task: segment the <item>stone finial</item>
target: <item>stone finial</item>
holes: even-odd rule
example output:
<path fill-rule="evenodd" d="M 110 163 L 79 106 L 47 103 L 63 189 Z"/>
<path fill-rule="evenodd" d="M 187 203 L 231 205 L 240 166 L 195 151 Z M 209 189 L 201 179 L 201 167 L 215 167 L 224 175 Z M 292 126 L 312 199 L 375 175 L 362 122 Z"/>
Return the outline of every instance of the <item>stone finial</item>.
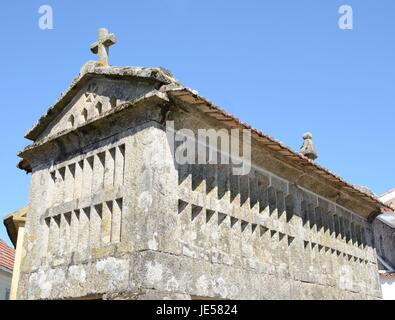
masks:
<path fill-rule="evenodd" d="M 108 66 L 108 64 L 109 47 L 117 42 L 116 37 L 114 34 L 110 34 L 108 30 L 105 28 L 100 28 L 98 34 L 98 41 L 97 41 L 91 45 L 91 50 L 94 54 L 98 54 L 98 65 L 101 66 Z"/>
<path fill-rule="evenodd" d="M 313 144 L 313 140 L 312 142 L 313 137 L 311 133 L 309 132 L 308 132 L 303 135 L 304 142 L 300 150 L 300 153 L 305 156 L 311 160 L 314 160 L 318 158 L 318 155 L 316 150 Z"/>

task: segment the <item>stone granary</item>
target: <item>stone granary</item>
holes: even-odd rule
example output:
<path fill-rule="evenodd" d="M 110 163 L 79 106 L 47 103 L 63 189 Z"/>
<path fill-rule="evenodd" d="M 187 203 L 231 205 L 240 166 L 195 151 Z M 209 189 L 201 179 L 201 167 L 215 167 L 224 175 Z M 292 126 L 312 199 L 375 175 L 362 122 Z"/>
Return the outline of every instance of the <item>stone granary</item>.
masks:
<path fill-rule="evenodd" d="M 20 152 L 21 161 L 19 167 L 31 173 L 31 185 L 17 294 L 17 299 L 198 299 L 202 298 L 239 299 L 380 299 L 381 293 L 371 222 L 386 206 L 369 194 L 362 192 L 308 158 L 291 150 L 271 137 L 250 127 L 177 81 L 169 71 L 161 68 L 117 67 L 108 66 L 108 47 L 116 38 L 101 29 L 101 38 L 92 48 L 101 55 L 98 62 L 88 62 L 67 90 L 25 136 L 34 142 Z M 186 128 L 194 134 L 201 129 L 249 130 L 251 154 L 249 173 L 241 175 L 233 175 L 232 164 L 181 164 L 176 161 L 167 128 L 168 123 L 173 123 L 175 131 Z"/>

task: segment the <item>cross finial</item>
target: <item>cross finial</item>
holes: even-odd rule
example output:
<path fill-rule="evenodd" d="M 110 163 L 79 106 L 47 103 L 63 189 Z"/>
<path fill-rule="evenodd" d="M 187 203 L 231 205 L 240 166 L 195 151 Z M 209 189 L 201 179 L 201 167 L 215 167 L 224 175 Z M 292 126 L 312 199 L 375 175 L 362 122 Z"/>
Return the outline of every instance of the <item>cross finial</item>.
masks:
<path fill-rule="evenodd" d="M 91 45 L 91 50 L 94 54 L 98 54 L 98 62 L 99 66 L 109 66 L 108 61 L 109 47 L 117 42 L 116 37 L 114 34 L 109 34 L 108 30 L 105 28 L 100 28 L 99 31 L 98 41 L 97 41 Z"/>

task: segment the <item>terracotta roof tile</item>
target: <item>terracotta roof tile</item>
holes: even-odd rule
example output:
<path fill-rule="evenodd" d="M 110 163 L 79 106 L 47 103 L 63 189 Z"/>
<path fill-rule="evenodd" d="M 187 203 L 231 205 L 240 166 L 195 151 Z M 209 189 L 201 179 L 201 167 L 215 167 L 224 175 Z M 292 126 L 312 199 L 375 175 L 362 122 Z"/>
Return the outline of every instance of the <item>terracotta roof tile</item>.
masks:
<path fill-rule="evenodd" d="M 395 272 L 382 272 L 384 273 L 380 273 L 381 278 L 382 277 L 389 278 L 395 278 Z"/>
<path fill-rule="evenodd" d="M 15 254 L 15 250 L 7 245 L 4 241 L 0 240 L 0 267 L 2 267 L 6 268 L 10 270 L 14 270 L 13 269 Z"/>

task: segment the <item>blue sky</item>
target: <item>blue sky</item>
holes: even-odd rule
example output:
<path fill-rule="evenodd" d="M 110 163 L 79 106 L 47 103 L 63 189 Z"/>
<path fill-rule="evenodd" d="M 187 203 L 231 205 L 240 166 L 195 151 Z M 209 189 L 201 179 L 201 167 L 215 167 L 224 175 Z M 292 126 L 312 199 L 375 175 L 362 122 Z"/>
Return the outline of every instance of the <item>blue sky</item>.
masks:
<path fill-rule="evenodd" d="M 170 69 L 179 80 L 245 121 L 280 140 L 296 150 L 300 147 L 304 131 L 312 131 L 319 154 L 318 162 L 353 183 L 366 185 L 379 194 L 395 186 L 394 156 L 395 82 L 395 2 L 391 0 L 349 0 L 345 1 L 287 0 L 200 1 L 184 0 L 113 1 L 15 0 L 2 3 L 0 26 L 3 36 L 0 65 L 1 69 L 2 155 L 0 159 L 1 180 L 0 189 L 0 216 L 4 215 L 21 207 L 28 201 L 29 177 L 15 167 L 18 160 L 16 153 L 30 142 L 23 138 L 24 134 L 58 97 L 86 61 L 94 58 L 89 49 L 90 44 L 96 40 L 98 27 L 106 26 L 118 36 L 118 43 L 111 48 L 110 63 L 114 65 L 161 66 Z M 352 5 L 354 15 L 354 30 L 342 30 L 338 29 L 339 7 L 344 4 Z M 54 29 L 44 31 L 38 28 L 39 6 L 50 4 L 54 12 Z M 0 225 L 0 238 L 9 240 L 2 225 Z"/>

